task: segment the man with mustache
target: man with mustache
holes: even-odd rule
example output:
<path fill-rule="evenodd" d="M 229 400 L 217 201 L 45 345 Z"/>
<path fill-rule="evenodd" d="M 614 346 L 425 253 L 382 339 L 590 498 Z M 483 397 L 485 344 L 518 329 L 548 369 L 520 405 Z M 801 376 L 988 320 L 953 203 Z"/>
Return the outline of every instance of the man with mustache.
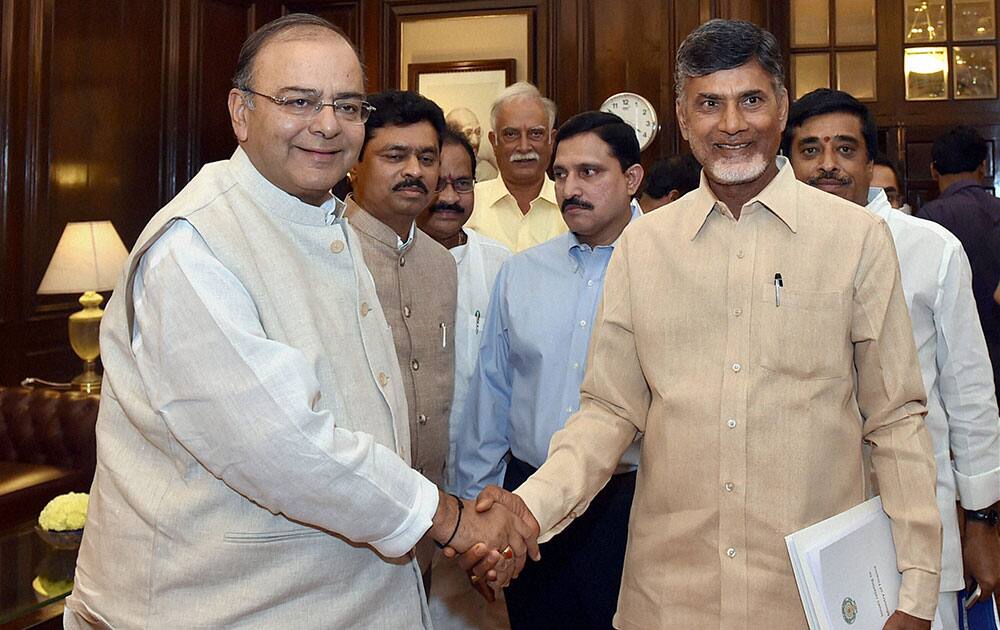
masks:
<path fill-rule="evenodd" d="M 890 233 L 884 222 L 852 204 L 798 182 L 785 158 L 775 158 L 789 109 L 780 52 L 775 36 L 747 21 L 715 19 L 696 28 L 679 47 L 675 63 L 678 125 L 703 169 L 700 188 L 623 232 L 609 264 L 580 396 L 580 409 L 552 439 L 544 465 L 513 493 L 491 486 L 480 495 L 476 510 L 487 510 L 498 500 L 542 532 L 543 551 L 583 514 L 640 433 L 642 453 L 615 626 L 624 629 L 751 628 L 755 625 L 786 630 L 808 627 L 783 537 L 866 500 L 862 443 L 869 442 L 884 507 L 891 520 L 902 582 L 897 610 L 887 619 L 886 630 L 929 628 L 938 599 L 941 542 L 931 441 L 923 420 L 925 397 Z M 478 577 L 493 561 L 472 567 Z M 509 573 L 497 564 L 500 584 Z"/>
<path fill-rule="evenodd" d="M 478 364 L 462 419 L 470 427 L 459 437 L 457 458 L 459 495 L 473 497 L 489 484 L 502 484 L 509 489 L 517 488 L 545 459 L 551 437 L 577 409 L 593 322 L 608 263 L 622 230 L 642 212 L 632 197 L 644 176 L 636 133 L 615 114 L 588 111 L 571 118 L 559 128 L 554 140 L 555 191 L 569 232 L 512 257 L 500 269 L 485 320 Z M 556 540 L 547 545 L 541 562 L 529 564 L 505 593 L 512 628 L 609 628 L 618 596 L 638 454 L 637 446 L 623 454 L 609 483 L 595 498 L 588 512 Z"/>
<path fill-rule="evenodd" d="M 512 254 L 505 246 L 464 226 L 473 209 L 475 180 L 473 173 L 475 154 L 470 142 L 456 129 L 447 126 L 442 136 L 441 162 L 436 196 L 433 202 L 417 219 L 418 227 L 450 251 L 456 262 L 458 271 L 458 294 L 455 328 L 455 385 L 449 425 L 449 450 L 446 489 L 456 493 L 455 462 L 457 437 L 465 430 L 462 411 L 478 355 L 480 336 L 484 328 L 486 315 L 494 280 L 502 264 Z M 509 624 L 504 606 L 489 606 L 469 589 L 467 575 L 453 562 L 448 562 L 437 556 L 434 561 L 431 612 L 435 627 L 457 630 L 461 628 L 503 628 Z"/>
<path fill-rule="evenodd" d="M 992 594 L 1000 579 L 1000 546 L 995 519 L 991 519 L 1000 500 L 1000 427 L 989 356 L 977 312 L 969 261 L 958 239 L 940 225 L 893 210 L 883 189 L 871 187 L 878 128 L 869 108 L 845 92 L 820 88 L 801 97 L 791 107 L 782 145 L 799 180 L 862 206 L 887 223 L 898 253 L 903 291 L 910 314 L 924 385 L 928 395 L 926 422 L 933 440 L 937 470 L 937 500 L 943 526 L 941 589 L 935 628 L 958 630 L 966 576 L 981 585 L 981 598 L 992 615 Z M 960 538 L 956 507 L 957 496 L 966 512 L 964 535 Z"/>
<path fill-rule="evenodd" d="M 516 253 L 566 232 L 567 228 L 560 215 L 553 184 L 546 173 L 551 156 L 556 110 L 555 102 L 542 96 L 536 87 L 527 82 L 518 82 L 505 89 L 494 102 L 491 109 L 492 128 L 488 136 L 495 153 L 500 176 L 477 184 L 475 209 L 468 223 L 475 230 L 502 243 Z"/>
<path fill-rule="evenodd" d="M 448 427 L 454 375 L 455 312 L 457 295 L 456 263 L 447 250 L 415 226 L 416 217 L 430 204 L 439 181 L 441 137 L 445 129 L 444 114 L 435 103 L 415 93 L 391 90 L 370 95 L 369 101 L 375 109 L 367 121 L 358 163 L 351 171 L 354 192 L 347 200 L 347 217 L 359 236 L 365 262 L 372 275 L 380 304 L 391 329 L 405 392 L 409 415 L 412 466 L 437 485 L 444 485 L 448 446 Z M 433 545 L 423 540 L 415 549 L 428 588 Z M 361 304 L 362 316 L 375 305 Z"/>

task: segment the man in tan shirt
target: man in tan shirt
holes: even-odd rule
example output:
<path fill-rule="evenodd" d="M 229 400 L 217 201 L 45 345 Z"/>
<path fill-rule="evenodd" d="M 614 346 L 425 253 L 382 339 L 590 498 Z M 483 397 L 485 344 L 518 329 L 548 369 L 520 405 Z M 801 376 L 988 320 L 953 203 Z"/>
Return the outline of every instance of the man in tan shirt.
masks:
<path fill-rule="evenodd" d="M 456 262 L 447 250 L 415 226 L 415 218 L 432 201 L 439 177 L 441 134 L 445 128 L 443 112 L 433 102 L 412 92 L 388 91 L 370 95 L 369 100 L 374 109 L 366 124 L 365 137 L 358 164 L 352 171 L 355 194 L 348 200 L 347 215 L 360 240 L 365 262 L 373 277 L 379 301 L 392 332 L 409 411 L 412 466 L 438 486 L 444 486 L 448 447 L 448 424 L 454 379 L 454 328 L 457 291 Z M 425 577 L 429 575 L 433 545 L 422 541 L 415 549 Z M 362 315 L 371 305 L 361 304 Z"/>
<path fill-rule="evenodd" d="M 498 499 L 515 508 L 548 539 L 581 514 L 614 471 L 621 455 L 639 432 L 644 434 L 622 586 L 614 625 L 623 629 L 675 628 L 688 629 L 806 628 L 806 623 L 783 537 L 865 501 L 861 442 L 869 442 L 885 508 L 891 520 L 902 583 L 898 608 L 884 628 L 929 628 L 937 601 L 941 543 L 940 523 L 934 496 L 935 472 L 929 435 L 923 423 L 924 393 L 892 240 L 885 223 L 859 207 L 798 182 L 784 158 L 775 159 L 789 104 L 775 37 L 748 22 L 713 20 L 693 31 L 677 51 L 677 113 L 682 132 L 704 168 L 700 188 L 671 205 L 671 211 L 648 214 L 623 232 L 607 270 L 603 302 L 596 318 L 579 412 L 553 438 L 546 463 L 515 492 L 524 502 L 493 487 L 484 491 L 478 510 Z"/>

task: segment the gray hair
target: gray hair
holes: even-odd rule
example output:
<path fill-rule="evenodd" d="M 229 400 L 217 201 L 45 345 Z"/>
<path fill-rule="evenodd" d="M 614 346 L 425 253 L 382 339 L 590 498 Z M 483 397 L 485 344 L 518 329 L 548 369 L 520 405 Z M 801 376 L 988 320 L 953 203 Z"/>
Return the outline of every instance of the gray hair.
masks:
<path fill-rule="evenodd" d="M 500 108 L 510 102 L 522 99 L 536 99 L 540 100 L 548 116 L 548 125 L 550 129 L 554 127 L 557 114 L 557 105 L 550 99 L 543 97 L 537 87 L 530 83 L 521 81 L 513 84 L 504 89 L 494 101 L 491 107 L 491 127 L 493 131 L 497 132 L 497 122 Z"/>
<path fill-rule="evenodd" d="M 259 52 L 266 45 L 280 36 L 287 35 L 292 29 L 317 30 L 326 30 L 340 37 L 351 46 L 356 55 L 360 56 L 356 47 L 339 27 L 316 15 L 301 13 L 291 13 L 266 24 L 249 36 L 242 46 L 238 59 L 235 73 L 233 79 L 233 86 L 237 89 L 245 92 L 249 91 L 253 77 L 254 63 Z"/>
<path fill-rule="evenodd" d="M 740 20 L 713 19 L 699 26 L 686 37 L 678 49 L 676 55 L 675 84 L 676 98 L 680 99 L 688 78 L 705 76 L 718 71 L 736 68 L 755 59 L 772 78 L 776 94 L 784 88 L 784 75 L 780 48 L 775 36 L 751 22 Z"/>

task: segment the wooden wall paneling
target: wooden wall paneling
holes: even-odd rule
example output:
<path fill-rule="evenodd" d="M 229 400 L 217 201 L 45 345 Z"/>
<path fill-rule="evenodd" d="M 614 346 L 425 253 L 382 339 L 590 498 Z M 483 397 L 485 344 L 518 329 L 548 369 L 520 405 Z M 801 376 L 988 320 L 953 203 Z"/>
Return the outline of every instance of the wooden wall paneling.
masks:
<path fill-rule="evenodd" d="M 588 74 L 583 70 L 588 67 L 586 51 L 587 28 L 582 17 L 586 0 L 560 0 L 553 4 L 552 22 L 553 26 L 551 67 L 553 68 L 552 77 L 552 90 L 548 95 L 556 102 L 559 112 L 559 119 L 564 120 L 573 113 L 580 111 L 587 100 Z"/>
<path fill-rule="evenodd" d="M 282 15 L 299 12 L 308 13 L 320 16 L 343 29 L 347 36 L 359 49 L 363 49 L 363 41 L 367 34 L 362 30 L 360 0 L 337 1 L 333 0 L 298 0 L 291 2 L 284 2 L 282 8 Z"/>
<path fill-rule="evenodd" d="M 0 363 L 0 383 L 11 384 L 28 375 L 64 380 L 79 371 L 79 362 L 68 345 L 66 316 L 79 308 L 75 296 L 37 296 L 35 292 L 66 222 L 79 220 L 112 219 L 127 244 L 131 242 L 149 215 L 158 207 L 162 186 L 162 37 L 166 12 L 163 2 L 124 3 L 111 0 L 4 0 L 0 25 L 0 101 L 3 156 L 0 166 L 3 220 L 0 278 L 3 292 L 0 325 L 5 360 Z"/>
<path fill-rule="evenodd" d="M 277 7 L 250 0 L 196 0 L 191 16 L 190 41 L 190 68 L 188 76 L 189 122 L 192 132 L 189 148 L 190 154 L 187 180 L 193 177 L 204 164 L 230 158 L 237 145 L 232 130 L 227 104 L 233 74 L 242 44 L 253 31 L 271 19 L 278 17 Z"/>

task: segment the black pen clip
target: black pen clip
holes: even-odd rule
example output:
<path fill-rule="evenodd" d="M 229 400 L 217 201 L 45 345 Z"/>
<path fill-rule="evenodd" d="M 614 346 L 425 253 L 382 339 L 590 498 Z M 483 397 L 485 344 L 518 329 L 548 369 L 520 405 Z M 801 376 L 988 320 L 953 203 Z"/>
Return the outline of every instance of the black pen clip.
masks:
<path fill-rule="evenodd" d="M 776 307 L 780 307 L 781 299 L 781 290 L 783 286 L 783 282 L 782 277 L 780 273 L 775 273 L 774 278 L 775 297 L 775 301 Z"/>

